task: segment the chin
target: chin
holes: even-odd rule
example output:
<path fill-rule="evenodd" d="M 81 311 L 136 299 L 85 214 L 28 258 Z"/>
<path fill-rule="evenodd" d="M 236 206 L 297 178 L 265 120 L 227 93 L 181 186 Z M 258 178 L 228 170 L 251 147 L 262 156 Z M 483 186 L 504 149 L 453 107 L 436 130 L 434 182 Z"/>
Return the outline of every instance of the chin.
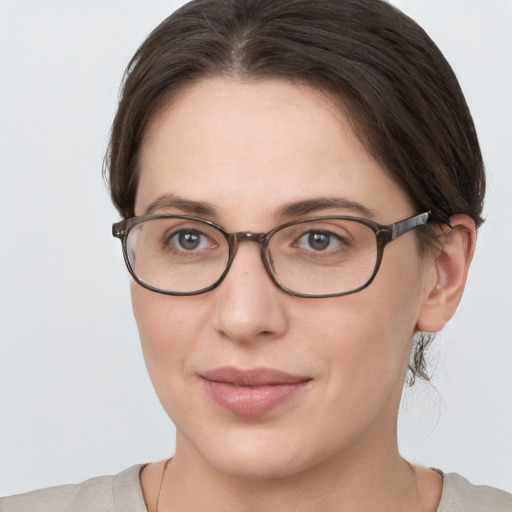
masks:
<path fill-rule="evenodd" d="M 292 477 L 314 466 L 319 462 L 320 455 L 323 451 L 320 447 L 316 447 L 315 454 L 308 455 L 307 448 L 308 442 L 295 437 L 289 432 L 277 432 L 262 428 L 257 428 L 249 432 L 245 429 L 237 432 L 221 433 L 208 439 L 202 438 L 195 446 L 195 450 L 210 468 L 233 478 L 249 480 L 274 480 Z"/>
<path fill-rule="evenodd" d="M 244 454 L 238 454 L 234 453 L 225 455 L 212 462 L 217 470 L 233 478 L 247 480 L 272 480 L 285 479 L 295 475 L 306 469 L 298 464 L 297 457 L 284 457 L 279 454 L 264 456 L 260 453 Z"/>

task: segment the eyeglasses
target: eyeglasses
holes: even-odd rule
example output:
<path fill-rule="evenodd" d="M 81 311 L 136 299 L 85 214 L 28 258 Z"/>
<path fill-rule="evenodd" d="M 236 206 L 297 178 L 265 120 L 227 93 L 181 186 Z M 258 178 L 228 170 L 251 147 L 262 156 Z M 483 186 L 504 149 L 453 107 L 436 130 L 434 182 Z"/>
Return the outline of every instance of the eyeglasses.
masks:
<path fill-rule="evenodd" d="M 124 258 L 129 271 L 137 283 L 152 291 L 169 295 L 194 295 L 207 292 L 218 286 L 227 274 L 241 242 L 255 242 L 259 244 L 264 267 L 277 286 L 289 294 L 301 297 L 328 297 L 345 295 L 362 290 L 374 280 L 381 263 L 384 249 L 387 244 L 415 228 L 426 224 L 430 218 L 429 211 L 386 226 L 367 219 L 343 216 L 326 216 L 296 220 L 279 226 L 267 233 L 230 232 L 207 220 L 185 215 L 156 214 L 133 217 L 112 225 L 113 236 L 121 240 Z"/>

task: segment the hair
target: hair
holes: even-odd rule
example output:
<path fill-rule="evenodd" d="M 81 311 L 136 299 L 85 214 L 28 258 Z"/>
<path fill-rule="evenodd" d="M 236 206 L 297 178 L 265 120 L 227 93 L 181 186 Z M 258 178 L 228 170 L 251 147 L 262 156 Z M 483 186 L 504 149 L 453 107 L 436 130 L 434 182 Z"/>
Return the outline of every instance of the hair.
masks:
<path fill-rule="evenodd" d="M 139 174 L 139 155 L 149 123 L 183 89 L 201 80 L 222 76 L 242 80 L 279 78 L 318 89 L 333 98 L 350 121 L 362 143 L 396 182 L 407 192 L 418 212 L 430 211 L 434 223 L 417 230 L 420 249 L 425 250 L 435 244 L 434 224 L 449 224 L 452 214 L 463 213 L 471 217 L 478 228 L 481 224 L 485 181 L 483 162 L 473 121 L 455 74 L 441 52 L 421 27 L 400 11 L 382 0 L 193 0 L 176 11 L 153 30 L 137 51 L 127 67 L 118 110 L 113 123 L 104 169 L 109 181 L 112 201 L 123 218 L 133 217 Z M 416 338 L 409 368 L 409 385 L 418 377 L 428 380 L 425 352 L 433 339 L 433 334 L 421 333 Z"/>

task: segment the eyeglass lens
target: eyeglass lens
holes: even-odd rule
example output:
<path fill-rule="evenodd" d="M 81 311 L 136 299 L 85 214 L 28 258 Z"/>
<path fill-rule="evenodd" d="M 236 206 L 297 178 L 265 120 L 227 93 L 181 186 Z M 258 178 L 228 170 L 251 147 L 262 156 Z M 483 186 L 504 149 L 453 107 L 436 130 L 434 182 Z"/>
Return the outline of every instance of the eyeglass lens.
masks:
<path fill-rule="evenodd" d="M 277 282 L 292 292 L 313 295 L 344 293 L 363 286 L 372 277 L 378 257 L 377 240 L 374 231 L 364 224 L 353 220 L 339 219 L 323 219 L 292 224 L 274 231 L 268 242 L 267 249 L 268 264 Z M 191 293 L 205 289 L 217 282 L 224 272 L 229 260 L 229 245 L 224 233 L 207 223 L 181 218 L 159 218 L 141 222 L 131 229 L 126 240 L 126 252 L 131 267 L 138 280 L 152 287 L 166 292 Z"/>

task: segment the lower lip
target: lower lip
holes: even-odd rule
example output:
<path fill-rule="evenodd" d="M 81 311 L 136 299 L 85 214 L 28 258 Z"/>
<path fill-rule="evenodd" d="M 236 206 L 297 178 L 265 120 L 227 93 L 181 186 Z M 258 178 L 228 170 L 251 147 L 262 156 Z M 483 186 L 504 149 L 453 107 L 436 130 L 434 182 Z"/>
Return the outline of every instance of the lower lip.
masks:
<path fill-rule="evenodd" d="M 238 387 L 228 383 L 206 380 L 204 380 L 207 391 L 214 401 L 221 407 L 230 412 L 240 416 L 256 416 L 264 414 L 274 409 L 280 405 L 290 400 L 301 391 L 305 388 L 309 381 L 303 381 L 295 383 L 288 383 L 267 385 L 251 386 L 242 386 Z"/>

